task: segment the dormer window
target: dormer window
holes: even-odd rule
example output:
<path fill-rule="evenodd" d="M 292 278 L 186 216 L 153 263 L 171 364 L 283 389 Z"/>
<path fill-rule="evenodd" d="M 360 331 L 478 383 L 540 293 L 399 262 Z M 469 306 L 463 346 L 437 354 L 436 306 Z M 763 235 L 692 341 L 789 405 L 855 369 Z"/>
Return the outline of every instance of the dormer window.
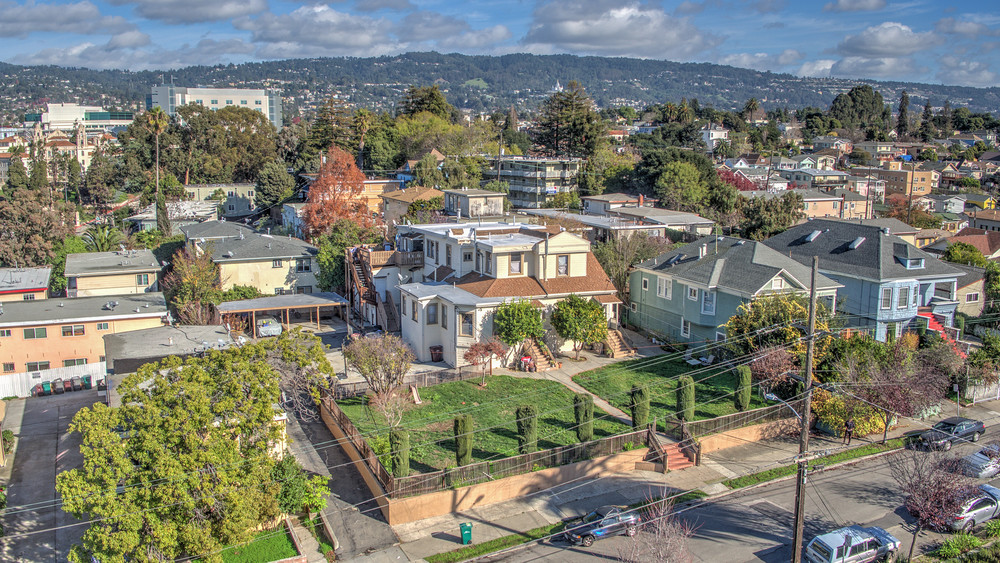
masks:
<path fill-rule="evenodd" d="M 512 275 L 520 275 L 522 272 L 522 253 L 512 253 L 510 256 L 510 262 L 509 273 Z"/>
<path fill-rule="evenodd" d="M 912 258 L 905 261 L 906 269 L 923 269 L 925 264 L 924 258 Z"/>

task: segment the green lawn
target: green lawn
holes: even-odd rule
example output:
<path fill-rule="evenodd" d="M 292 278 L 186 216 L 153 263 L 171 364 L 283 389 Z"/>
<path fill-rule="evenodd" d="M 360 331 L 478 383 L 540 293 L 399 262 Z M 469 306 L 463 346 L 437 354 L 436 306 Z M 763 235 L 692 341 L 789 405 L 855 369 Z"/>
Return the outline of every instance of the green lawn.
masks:
<path fill-rule="evenodd" d="M 679 360 L 651 359 L 647 358 L 622 362 L 582 373 L 574 377 L 574 381 L 619 409 L 629 413 L 629 392 L 634 384 L 645 384 L 649 387 L 651 399 L 651 415 L 662 420 L 665 414 L 675 412 L 676 406 L 675 391 L 677 378 L 697 368 Z M 696 383 L 695 420 L 714 418 L 735 412 L 732 394 L 736 379 L 731 370 L 720 366 L 711 371 L 700 371 L 692 375 Z M 768 406 L 752 392 L 750 409 Z"/>
<path fill-rule="evenodd" d="M 410 461 L 413 472 L 426 472 L 456 465 L 453 436 L 453 419 L 456 410 L 472 414 L 477 431 L 474 438 L 474 462 L 517 455 L 515 410 L 518 406 L 532 404 L 538 408 L 538 448 L 543 449 L 576 443 L 573 392 L 557 382 L 497 375 L 489 377 L 485 388 L 479 387 L 479 379 L 447 383 L 420 389 L 421 405 L 412 405 L 404 414 L 402 426 L 410 430 Z M 388 449 L 384 423 L 363 404 L 363 397 L 342 400 L 338 404 L 379 453 Z M 595 407 L 594 438 L 609 436 L 629 431 L 629 427 Z M 369 437 L 370 432 L 378 436 L 374 439 Z"/>
<path fill-rule="evenodd" d="M 286 530 L 283 525 L 281 528 L 271 531 L 261 532 L 253 542 L 242 546 L 228 548 L 221 553 L 222 558 L 225 563 L 266 563 L 298 555 Z"/>

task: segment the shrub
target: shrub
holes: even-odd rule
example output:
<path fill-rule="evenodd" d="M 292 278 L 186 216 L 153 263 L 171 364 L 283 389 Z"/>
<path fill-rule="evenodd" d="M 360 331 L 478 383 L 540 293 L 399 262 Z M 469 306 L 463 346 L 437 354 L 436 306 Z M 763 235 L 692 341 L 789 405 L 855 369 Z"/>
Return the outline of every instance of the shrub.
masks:
<path fill-rule="evenodd" d="M 995 538 L 1000 537 L 1000 520 L 991 520 L 984 525 L 984 530 L 988 537 Z"/>
<path fill-rule="evenodd" d="M 367 437 L 366 441 L 378 458 L 380 462 L 387 471 L 392 471 L 392 462 L 390 453 L 392 450 L 387 434 L 375 434 Z"/>
<path fill-rule="evenodd" d="M 278 494 L 278 506 L 282 513 L 294 514 L 300 511 L 306 499 L 309 485 L 308 480 L 302 469 L 293 456 L 285 455 L 272 469 L 271 476 L 274 481 L 281 484 L 281 488 Z"/>
<path fill-rule="evenodd" d="M 456 460 L 458 465 L 462 466 L 470 464 L 472 460 L 473 430 L 473 419 L 471 415 L 463 414 L 454 419 L 454 431 L 456 446 Z"/>
<path fill-rule="evenodd" d="M 518 450 L 520 454 L 525 454 L 534 452 L 537 448 L 537 408 L 533 405 L 526 405 L 515 409 L 518 438 Z"/>
<path fill-rule="evenodd" d="M 574 410 L 576 421 L 576 431 L 579 442 L 587 442 L 593 440 L 593 397 L 587 393 L 575 394 L 574 401 Z"/>
<path fill-rule="evenodd" d="M 650 397 L 647 385 L 633 385 L 630 393 L 631 399 L 630 404 L 633 429 L 643 428 L 647 426 L 649 421 L 650 403 Z"/>
<path fill-rule="evenodd" d="M 392 473 L 394 477 L 404 477 L 408 475 L 410 471 L 409 454 L 409 432 L 398 428 L 392 430 L 389 435 L 389 441 L 391 450 L 390 454 L 392 462 Z"/>
<path fill-rule="evenodd" d="M 13 449 L 15 436 L 12 430 L 2 430 L 2 444 L 3 450 L 5 454 L 10 454 Z"/>
<path fill-rule="evenodd" d="M 676 390 L 676 408 L 677 418 L 687 421 L 694 420 L 695 390 L 694 379 L 690 376 L 686 375 L 679 378 Z"/>
<path fill-rule="evenodd" d="M 948 559 L 957 557 L 971 550 L 982 546 L 983 541 L 976 536 L 966 533 L 958 533 L 943 542 L 937 550 L 936 555 L 944 559 Z"/>
<path fill-rule="evenodd" d="M 749 408 L 751 396 L 751 387 L 752 373 L 750 367 L 746 365 L 740 365 L 735 370 L 737 375 L 736 386 L 734 396 L 734 405 L 736 410 L 740 412 L 747 410 Z"/>
<path fill-rule="evenodd" d="M 966 320 L 964 316 L 960 315 L 956 315 L 954 322 L 955 326 L 958 330 L 960 335 L 964 335 L 965 331 Z"/>
<path fill-rule="evenodd" d="M 833 396 L 829 392 L 815 389 L 812 400 L 812 409 L 819 421 L 825 424 L 839 435 L 848 418 L 853 418 L 856 426 L 853 434 L 857 437 L 882 432 L 885 425 L 885 421 L 880 411 L 866 404 L 857 402 L 849 404 L 840 396 Z"/>

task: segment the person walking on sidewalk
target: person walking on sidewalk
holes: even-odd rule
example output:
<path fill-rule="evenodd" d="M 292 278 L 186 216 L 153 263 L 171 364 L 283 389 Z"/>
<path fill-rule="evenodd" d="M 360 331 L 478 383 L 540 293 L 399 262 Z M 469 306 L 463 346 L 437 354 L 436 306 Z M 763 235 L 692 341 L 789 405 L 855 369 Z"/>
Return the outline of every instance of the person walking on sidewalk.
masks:
<path fill-rule="evenodd" d="M 855 427 L 855 423 L 852 418 L 848 418 L 848 419 L 845 423 L 843 433 L 844 437 L 843 444 L 850 445 Z"/>

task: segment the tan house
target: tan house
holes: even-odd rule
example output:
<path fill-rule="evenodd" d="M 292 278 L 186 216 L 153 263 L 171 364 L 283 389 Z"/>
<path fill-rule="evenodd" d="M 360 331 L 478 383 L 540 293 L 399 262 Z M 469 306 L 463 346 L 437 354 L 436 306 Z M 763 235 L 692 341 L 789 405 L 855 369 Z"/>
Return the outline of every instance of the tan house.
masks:
<path fill-rule="evenodd" d="M 162 266 L 149 249 L 104 252 L 69 254 L 66 258 L 65 275 L 67 279 L 67 296 L 72 298 L 79 297 L 121 295 L 158 292 L 158 277 Z"/>
<path fill-rule="evenodd" d="M 966 274 L 959 277 L 956 283 L 955 299 L 958 303 L 957 312 L 976 318 L 982 314 L 985 304 L 985 269 L 963 264 L 950 264 Z"/>
<path fill-rule="evenodd" d="M 504 203 L 505 197 L 503 193 L 486 190 L 462 188 L 462 189 L 444 190 L 444 205 L 445 213 L 449 215 L 468 218 L 502 217 L 504 213 Z"/>
<path fill-rule="evenodd" d="M 896 161 L 890 161 L 883 164 L 883 168 L 873 171 L 878 179 L 884 181 L 887 194 L 899 193 L 907 196 L 911 195 L 911 189 L 914 197 L 929 195 L 933 189 L 938 187 L 940 176 L 940 172 L 936 170 L 922 170 L 912 164 Z"/>
<path fill-rule="evenodd" d="M 195 243 L 198 249 L 211 253 L 213 262 L 219 265 L 221 288 L 226 290 L 238 285 L 255 287 L 263 294 L 310 293 L 316 291 L 318 265 L 315 259 L 319 251 L 316 247 L 297 238 L 241 231 L 238 237 L 221 238 L 210 241 Z"/>
<path fill-rule="evenodd" d="M 399 223 L 401 217 L 407 214 L 410 205 L 418 201 L 429 201 L 438 197 L 443 197 L 444 193 L 439 190 L 433 188 L 420 186 L 413 186 L 408 188 L 387 193 L 382 194 L 381 198 L 383 202 L 383 220 L 387 225 L 391 225 Z"/>
<path fill-rule="evenodd" d="M 658 201 L 657 199 L 647 198 L 643 195 L 634 196 L 622 193 L 611 193 L 592 196 L 585 196 L 580 198 L 581 200 L 582 211 L 587 214 L 602 215 L 610 215 L 612 210 L 624 207 L 653 207 Z"/>
<path fill-rule="evenodd" d="M 0 268 L 0 302 L 41 300 L 47 298 L 51 267 L 39 267 L 35 268 Z"/>
<path fill-rule="evenodd" d="M 162 293 L 141 294 L 116 296 L 111 302 L 105 297 L 82 297 L 74 299 L 51 299 L 32 301 L 8 302 L 3 305 L 0 320 L 0 346 L 3 350 L 3 362 L 2 369 L 4 373 L 19 373 L 100 362 L 105 360 L 104 335 L 156 327 L 166 323 L 168 316 L 166 304 Z"/>
<path fill-rule="evenodd" d="M 400 186 L 400 181 L 396 179 L 380 178 L 372 178 L 364 180 L 363 189 L 361 195 L 365 200 L 369 210 L 373 215 L 381 212 L 383 203 L 382 195 L 399 190 Z"/>
<path fill-rule="evenodd" d="M 609 321 L 617 321 L 619 301 L 615 288 L 590 250 L 590 244 L 585 239 L 554 226 L 524 225 L 491 223 L 479 225 L 419 225 L 406 227 L 408 232 L 422 237 L 425 254 L 422 282 L 399 285 L 402 338 L 412 347 L 420 361 L 430 360 L 432 347 L 441 347 L 443 361 L 450 366 L 466 365 L 463 355 L 472 343 L 493 334 L 492 317 L 498 305 L 506 301 L 524 299 L 531 301 L 546 319 L 555 304 L 571 294 L 588 297 L 601 304 Z M 558 343 L 549 342 L 550 349 Z"/>

